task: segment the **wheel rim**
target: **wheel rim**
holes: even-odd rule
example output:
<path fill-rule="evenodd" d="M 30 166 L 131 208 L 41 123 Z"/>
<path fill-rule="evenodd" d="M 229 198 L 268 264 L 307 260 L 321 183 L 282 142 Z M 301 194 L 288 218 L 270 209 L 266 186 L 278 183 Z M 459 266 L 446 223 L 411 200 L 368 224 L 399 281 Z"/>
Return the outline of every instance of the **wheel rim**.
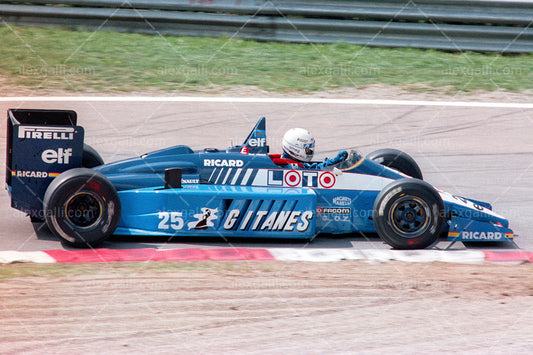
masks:
<path fill-rule="evenodd" d="M 65 205 L 65 212 L 66 220 L 75 227 L 82 229 L 88 229 L 96 225 L 101 219 L 103 208 L 103 204 L 99 196 L 89 192 L 79 192 L 68 199 Z"/>
<path fill-rule="evenodd" d="M 414 196 L 403 196 L 403 197 L 394 202 L 390 210 L 389 219 L 389 223 L 397 233 L 406 238 L 415 238 L 425 233 L 430 225 L 431 218 L 430 207 L 426 202 Z"/>

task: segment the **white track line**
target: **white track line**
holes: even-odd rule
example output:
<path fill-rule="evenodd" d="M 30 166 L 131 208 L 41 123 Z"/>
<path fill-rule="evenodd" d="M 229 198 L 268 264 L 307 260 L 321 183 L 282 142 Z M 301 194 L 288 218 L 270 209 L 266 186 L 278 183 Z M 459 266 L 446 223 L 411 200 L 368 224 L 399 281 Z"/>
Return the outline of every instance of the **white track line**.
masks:
<path fill-rule="evenodd" d="M 381 263 L 395 260 L 406 262 L 441 262 L 471 264 L 479 264 L 485 262 L 485 255 L 483 251 L 471 250 L 458 250 L 454 251 L 434 250 L 415 250 L 407 251 L 380 249 L 369 249 L 365 250 L 347 249 L 325 249 L 303 248 L 271 248 L 264 250 L 269 252 L 276 260 L 283 261 L 331 262 L 346 260 L 365 260 L 372 263 Z M 23 252 L 17 251 L 0 251 L 0 264 L 23 263 L 56 263 L 55 259 L 44 251 Z M 82 251 L 73 251 L 74 254 L 84 252 Z M 132 249 L 131 254 L 136 252 Z M 523 262 L 523 258 L 519 261 Z"/>
<path fill-rule="evenodd" d="M 57 261 L 45 252 L 43 251 L 0 251 L 0 264 L 23 263 L 28 263 L 26 262 L 35 263 L 54 263 Z"/>
<path fill-rule="evenodd" d="M 533 109 L 533 103 L 512 103 L 498 102 L 454 101 L 436 101 L 414 100 L 379 100 L 357 99 L 339 99 L 317 98 L 274 98 L 238 97 L 192 97 L 184 96 L 166 97 L 156 96 L 152 97 L 148 96 L 111 96 L 107 97 L 97 96 L 86 96 L 80 97 L 74 96 L 26 97 L 0 97 L 0 102 L 90 102 L 195 102 L 234 103 L 276 103 L 299 104 L 325 104 L 348 105 L 360 105 L 423 106 L 467 107 L 506 108 Z"/>

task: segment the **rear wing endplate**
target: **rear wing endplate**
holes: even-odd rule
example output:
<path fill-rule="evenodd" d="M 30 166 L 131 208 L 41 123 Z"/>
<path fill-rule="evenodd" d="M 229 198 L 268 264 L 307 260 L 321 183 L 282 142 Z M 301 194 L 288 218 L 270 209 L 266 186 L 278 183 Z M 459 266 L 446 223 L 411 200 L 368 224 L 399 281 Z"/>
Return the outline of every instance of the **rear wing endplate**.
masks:
<path fill-rule="evenodd" d="M 7 115 L 6 184 L 11 196 L 11 206 L 27 213 L 32 217 L 43 218 L 42 209 L 43 199 L 46 189 L 53 179 L 63 172 L 72 168 L 81 167 L 82 163 L 84 132 L 83 128 L 76 125 L 77 117 L 76 112 L 68 110 L 45 110 L 9 109 Z"/>

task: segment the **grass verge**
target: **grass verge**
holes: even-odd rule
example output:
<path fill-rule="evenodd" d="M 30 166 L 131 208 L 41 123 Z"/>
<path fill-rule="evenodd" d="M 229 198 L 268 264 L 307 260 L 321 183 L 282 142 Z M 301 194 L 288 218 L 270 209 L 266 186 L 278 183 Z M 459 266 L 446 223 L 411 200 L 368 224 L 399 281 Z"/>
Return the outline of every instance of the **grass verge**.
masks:
<path fill-rule="evenodd" d="M 533 88 L 533 54 L 503 56 L 499 54 L 463 53 L 449 53 L 435 50 L 372 48 L 339 43 L 319 45 L 276 43 L 265 43 L 229 38 L 166 37 L 108 32 L 89 32 L 4 25 L 0 27 L 0 35 L 3 45 L 0 54 L 0 76 L 4 77 L 5 84 L 26 86 L 37 89 L 55 89 L 76 92 L 122 92 L 152 90 L 171 92 L 180 91 L 191 91 L 238 86 L 254 86 L 268 91 L 283 92 L 309 92 L 350 87 L 360 88 L 376 84 L 393 85 L 412 90 L 457 92 L 506 90 L 511 91 L 526 91 Z"/>

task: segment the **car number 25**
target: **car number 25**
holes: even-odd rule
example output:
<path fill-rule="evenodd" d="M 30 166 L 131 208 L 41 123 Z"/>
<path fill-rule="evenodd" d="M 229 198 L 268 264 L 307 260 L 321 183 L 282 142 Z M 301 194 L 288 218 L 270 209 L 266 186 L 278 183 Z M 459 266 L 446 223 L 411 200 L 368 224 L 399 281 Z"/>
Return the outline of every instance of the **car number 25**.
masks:
<path fill-rule="evenodd" d="M 157 229 L 168 230 L 171 228 L 174 230 L 181 230 L 184 225 L 184 221 L 182 217 L 183 216 L 182 212 L 159 212 L 158 215 L 160 221 Z"/>

